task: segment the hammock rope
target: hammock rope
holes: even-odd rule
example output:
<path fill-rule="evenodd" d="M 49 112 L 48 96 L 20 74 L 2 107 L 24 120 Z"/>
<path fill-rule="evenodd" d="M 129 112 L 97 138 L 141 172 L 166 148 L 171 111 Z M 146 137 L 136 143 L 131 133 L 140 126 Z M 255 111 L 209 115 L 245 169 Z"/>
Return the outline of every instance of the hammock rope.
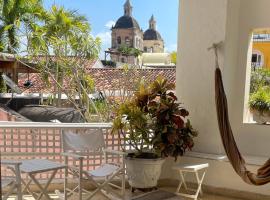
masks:
<path fill-rule="evenodd" d="M 229 119 L 228 108 L 227 100 L 223 84 L 222 78 L 222 74 L 219 66 L 218 55 L 218 50 L 223 43 L 216 43 L 211 47 L 207 50 L 214 50 L 215 56 L 215 62 L 216 66 L 215 73 L 215 96 L 217 116 L 220 133 L 223 145 L 228 158 L 231 164 L 235 171 L 243 180 L 245 182 L 252 185 L 262 185 L 266 184 L 270 182 L 270 159 L 266 161 L 264 165 L 258 169 L 257 174 L 251 172 L 246 168 L 246 164 L 244 159 L 241 154 L 237 146 L 236 142 L 234 138 Z"/>

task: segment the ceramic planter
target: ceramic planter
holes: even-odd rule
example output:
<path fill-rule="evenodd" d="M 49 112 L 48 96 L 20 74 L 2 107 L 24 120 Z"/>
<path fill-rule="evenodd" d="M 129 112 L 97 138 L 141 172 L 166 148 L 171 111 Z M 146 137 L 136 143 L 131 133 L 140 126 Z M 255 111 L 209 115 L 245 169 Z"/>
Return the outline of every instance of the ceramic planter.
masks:
<path fill-rule="evenodd" d="M 152 188 L 156 187 L 161 173 L 162 164 L 164 163 L 165 159 L 161 158 L 155 159 L 150 159 L 134 158 L 126 157 L 125 160 L 127 168 L 128 181 L 131 187 L 134 188 L 138 188 L 143 189 L 148 188 Z"/>
<path fill-rule="evenodd" d="M 253 120 L 260 124 L 264 124 L 268 122 L 270 122 L 270 112 L 261 112 L 257 110 L 253 110 L 251 111 L 253 115 Z"/>

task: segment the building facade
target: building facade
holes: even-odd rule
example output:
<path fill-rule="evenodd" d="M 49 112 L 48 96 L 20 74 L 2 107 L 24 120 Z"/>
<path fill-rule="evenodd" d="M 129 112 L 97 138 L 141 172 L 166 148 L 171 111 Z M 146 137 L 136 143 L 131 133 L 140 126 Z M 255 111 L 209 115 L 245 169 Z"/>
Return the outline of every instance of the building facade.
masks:
<path fill-rule="evenodd" d="M 144 33 L 143 37 L 144 45 L 144 52 L 149 53 L 163 53 L 164 51 L 164 42 L 159 32 L 157 31 L 156 26 L 156 21 L 153 15 L 152 16 L 149 21 L 149 29 L 147 29 Z"/>
<path fill-rule="evenodd" d="M 153 16 L 151 18 L 149 22 L 149 29 L 144 32 L 143 31 L 140 26 L 136 19 L 133 17 L 132 12 L 133 8 L 131 4 L 130 0 L 127 0 L 124 5 L 124 15 L 117 20 L 116 24 L 112 27 L 111 40 L 111 47 L 109 51 L 111 58 L 111 60 L 117 63 L 127 63 L 133 65 L 138 65 L 139 63 L 138 59 L 136 56 L 126 53 L 122 50 L 123 48 L 136 49 L 142 52 L 160 53 L 164 51 L 164 44 L 163 40 L 161 36 L 156 29 L 156 21 Z"/>
<path fill-rule="evenodd" d="M 112 28 L 111 39 L 112 37 L 112 44 L 110 50 L 111 56 L 111 60 L 115 62 L 118 62 L 132 64 L 137 64 L 137 59 L 135 56 L 129 55 L 122 53 L 119 49 L 122 47 L 135 48 L 141 51 L 143 50 L 143 32 L 139 25 L 139 24 L 136 19 L 132 16 L 132 6 L 129 0 L 127 0 L 125 4 L 124 5 L 124 15 L 118 19 L 116 23 Z"/>
<path fill-rule="evenodd" d="M 268 33 L 266 34 L 255 34 L 253 37 L 252 55 L 251 64 L 254 69 L 258 68 L 262 68 L 262 67 L 270 69 L 270 34 Z"/>

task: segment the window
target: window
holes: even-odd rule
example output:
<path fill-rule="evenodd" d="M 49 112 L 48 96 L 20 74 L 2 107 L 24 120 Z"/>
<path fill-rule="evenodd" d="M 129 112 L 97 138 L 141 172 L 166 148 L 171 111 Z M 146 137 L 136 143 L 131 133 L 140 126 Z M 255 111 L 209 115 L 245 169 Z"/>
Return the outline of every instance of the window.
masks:
<path fill-rule="evenodd" d="M 130 46 L 130 41 L 129 37 L 125 37 L 125 42 L 127 46 Z"/>
<path fill-rule="evenodd" d="M 263 56 L 261 52 L 257 51 L 252 53 L 251 64 L 253 68 L 258 68 L 259 66 L 259 68 L 263 67 L 263 61 L 262 56 Z"/>
<path fill-rule="evenodd" d="M 247 123 L 252 123 L 256 122 L 259 124 L 270 123 L 270 118 L 268 119 L 263 115 L 269 115 L 261 113 L 268 113 L 270 108 L 268 103 L 270 99 L 270 53 L 270 44 L 269 46 L 270 38 L 270 29 L 260 29 L 258 30 L 254 30 L 255 33 L 252 34 L 249 42 L 248 55 L 248 61 L 246 77 L 246 91 L 245 95 L 244 116 L 243 120 Z M 261 30 L 264 34 L 259 34 Z"/>
<path fill-rule="evenodd" d="M 124 63 L 125 63 L 125 58 L 121 58 L 121 62 Z"/>
<path fill-rule="evenodd" d="M 147 47 L 144 47 L 144 52 L 147 52 Z"/>
<path fill-rule="evenodd" d="M 121 37 L 119 37 L 121 36 L 117 37 L 117 43 L 120 44 L 121 44 Z"/>

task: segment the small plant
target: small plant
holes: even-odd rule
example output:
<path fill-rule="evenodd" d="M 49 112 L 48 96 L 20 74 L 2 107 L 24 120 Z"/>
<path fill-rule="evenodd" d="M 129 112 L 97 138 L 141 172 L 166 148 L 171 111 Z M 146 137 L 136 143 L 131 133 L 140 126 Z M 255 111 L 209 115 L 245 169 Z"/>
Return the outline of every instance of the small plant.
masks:
<path fill-rule="evenodd" d="M 250 92 L 251 94 L 254 93 L 259 90 L 259 88 L 270 85 L 270 69 L 264 68 L 260 69 L 253 70 L 251 76 L 250 88 Z"/>
<path fill-rule="evenodd" d="M 109 60 L 110 61 L 106 60 L 101 60 L 102 64 L 107 67 L 111 67 L 115 68 L 116 66 L 116 62 Z"/>
<path fill-rule="evenodd" d="M 185 118 L 190 114 L 177 102 L 177 98 L 172 91 L 174 88 L 174 84 L 170 84 L 167 80 L 159 76 L 152 84 L 142 83 L 131 99 L 121 104 L 116 112 L 116 116 L 113 122 L 113 132 L 117 133 L 130 145 L 137 151 L 132 155 L 137 158 L 144 157 L 147 153 L 151 152 L 151 157 L 166 157 L 171 156 L 176 158 L 183 155 L 186 150 L 190 150 L 194 144 L 193 139 L 198 133 L 193 129 L 189 120 L 185 121 Z"/>
<path fill-rule="evenodd" d="M 264 86 L 266 87 L 261 87 L 256 91 L 258 92 L 253 93 L 250 97 L 249 105 L 251 109 L 252 110 L 256 110 L 260 112 L 261 113 L 266 112 L 270 112 L 270 87 Z"/>

